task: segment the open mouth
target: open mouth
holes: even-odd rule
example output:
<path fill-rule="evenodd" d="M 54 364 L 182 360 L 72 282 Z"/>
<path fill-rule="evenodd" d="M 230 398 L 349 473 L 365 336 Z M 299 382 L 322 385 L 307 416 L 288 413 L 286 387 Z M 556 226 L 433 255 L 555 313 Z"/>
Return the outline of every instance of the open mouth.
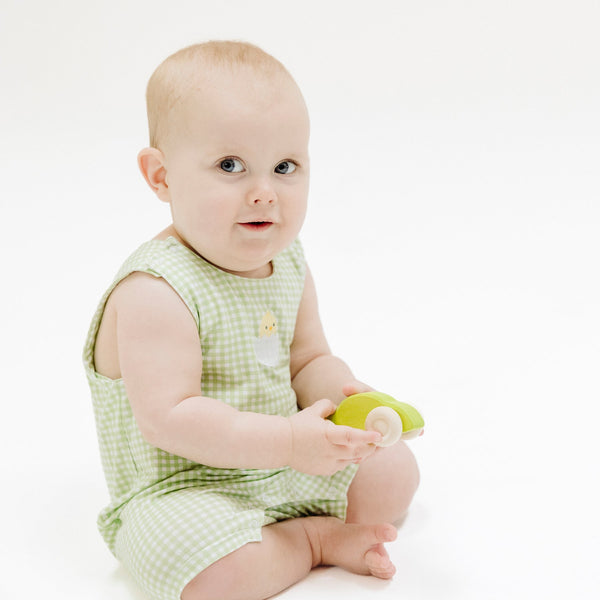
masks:
<path fill-rule="evenodd" d="M 273 223 L 269 221 L 256 221 L 250 222 L 240 223 L 241 226 L 247 229 L 255 231 L 260 231 L 268 229 Z"/>

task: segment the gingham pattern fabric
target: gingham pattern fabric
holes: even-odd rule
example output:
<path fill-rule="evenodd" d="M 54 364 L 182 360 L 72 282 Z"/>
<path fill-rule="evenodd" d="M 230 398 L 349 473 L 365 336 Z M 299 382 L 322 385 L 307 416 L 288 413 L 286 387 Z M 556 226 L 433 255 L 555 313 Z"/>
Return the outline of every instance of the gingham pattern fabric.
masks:
<path fill-rule="evenodd" d="M 183 588 L 199 571 L 248 542 L 261 540 L 261 528 L 278 520 L 304 516 L 329 514 L 345 519 L 347 490 L 358 467 L 353 465 L 331 477 L 310 476 L 289 469 L 267 470 L 214 469 L 165 452 L 148 444 L 142 437 L 132 413 L 122 380 L 112 380 L 95 372 L 93 357 L 96 337 L 108 297 L 118 283 L 133 272 L 140 271 L 164 278 L 185 302 L 197 324 L 203 352 L 202 393 L 221 400 L 241 410 L 289 416 L 298 411 L 290 380 L 289 361 L 297 311 L 303 288 L 305 269 L 301 244 L 297 241 L 273 260 L 273 275 L 264 279 L 242 278 L 220 271 L 174 239 L 148 241 L 129 257 L 104 295 L 93 318 L 84 349 L 84 364 L 91 391 L 103 467 L 112 502 L 99 514 L 98 527 L 110 550 L 125 564 L 150 597 L 157 600 L 178 600 Z M 268 324 L 277 324 L 272 333 L 264 333 Z"/>

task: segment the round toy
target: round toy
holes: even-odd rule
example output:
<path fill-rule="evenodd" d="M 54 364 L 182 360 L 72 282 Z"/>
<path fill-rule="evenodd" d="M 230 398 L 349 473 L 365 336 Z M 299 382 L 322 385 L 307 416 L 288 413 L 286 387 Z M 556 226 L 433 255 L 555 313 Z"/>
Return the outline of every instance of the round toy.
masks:
<path fill-rule="evenodd" d="M 383 447 L 391 446 L 401 439 L 406 440 L 415 438 L 422 434 L 424 429 L 424 420 L 420 413 L 410 405 L 396 400 L 392 397 L 384 393 L 372 391 L 353 395 L 348 397 L 340 403 L 335 413 L 328 418 L 337 425 L 344 425 L 367 430 L 374 430 L 380 432 L 384 438 L 376 445 Z"/>

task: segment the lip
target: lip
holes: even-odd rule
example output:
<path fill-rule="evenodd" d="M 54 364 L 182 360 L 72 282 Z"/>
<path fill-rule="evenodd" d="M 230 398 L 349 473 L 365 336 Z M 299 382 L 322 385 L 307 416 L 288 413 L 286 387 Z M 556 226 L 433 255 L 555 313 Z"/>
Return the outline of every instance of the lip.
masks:
<path fill-rule="evenodd" d="M 239 225 L 245 229 L 251 231 L 265 231 L 275 224 L 270 221 L 263 221 L 259 220 L 259 221 L 244 222 L 240 222 Z"/>

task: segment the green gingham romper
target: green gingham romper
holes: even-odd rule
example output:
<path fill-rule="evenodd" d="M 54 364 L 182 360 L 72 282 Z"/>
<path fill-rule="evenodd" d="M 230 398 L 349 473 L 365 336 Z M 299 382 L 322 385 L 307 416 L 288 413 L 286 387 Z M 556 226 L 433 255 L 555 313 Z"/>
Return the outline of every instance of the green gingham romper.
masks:
<path fill-rule="evenodd" d="M 243 278 L 221 271 L 171 237 L 147 242 L 128 258 L 100 302 L 89 331 L 84 351 L 84 364 L 92 395 L 101 459 L 112 502 L 99 515 L 98 528 L 111 551 L 127 567 L 151 599 L 178 600 L 185 585 L 204 568 L 247 543 L 261 540 L 261 528 L 277 521 L 312 515 L 331 515 L 345 519 L 348 488 L 358 467 L 354 464 L 330 477 L 305 475 L 289 468 L 266 470 L 215 469 L 165 452 L 146 443 L 134 419 L 122 380 L 111 380 L 95 371 L 93 358 L 96 338 L 107 299 L 117 284 L 136 270 L 164 278 L 185 302 L 197 324 L 203 355 L 202 391 L 206 396 L 219 399 L 240 410 L 289 416 L 299 411 L 290 380 L 290 350 L 304 282 L 305 266 L 301 247 L 298 240 L 274 259 L 272 276 L 262 279 Z"/>

